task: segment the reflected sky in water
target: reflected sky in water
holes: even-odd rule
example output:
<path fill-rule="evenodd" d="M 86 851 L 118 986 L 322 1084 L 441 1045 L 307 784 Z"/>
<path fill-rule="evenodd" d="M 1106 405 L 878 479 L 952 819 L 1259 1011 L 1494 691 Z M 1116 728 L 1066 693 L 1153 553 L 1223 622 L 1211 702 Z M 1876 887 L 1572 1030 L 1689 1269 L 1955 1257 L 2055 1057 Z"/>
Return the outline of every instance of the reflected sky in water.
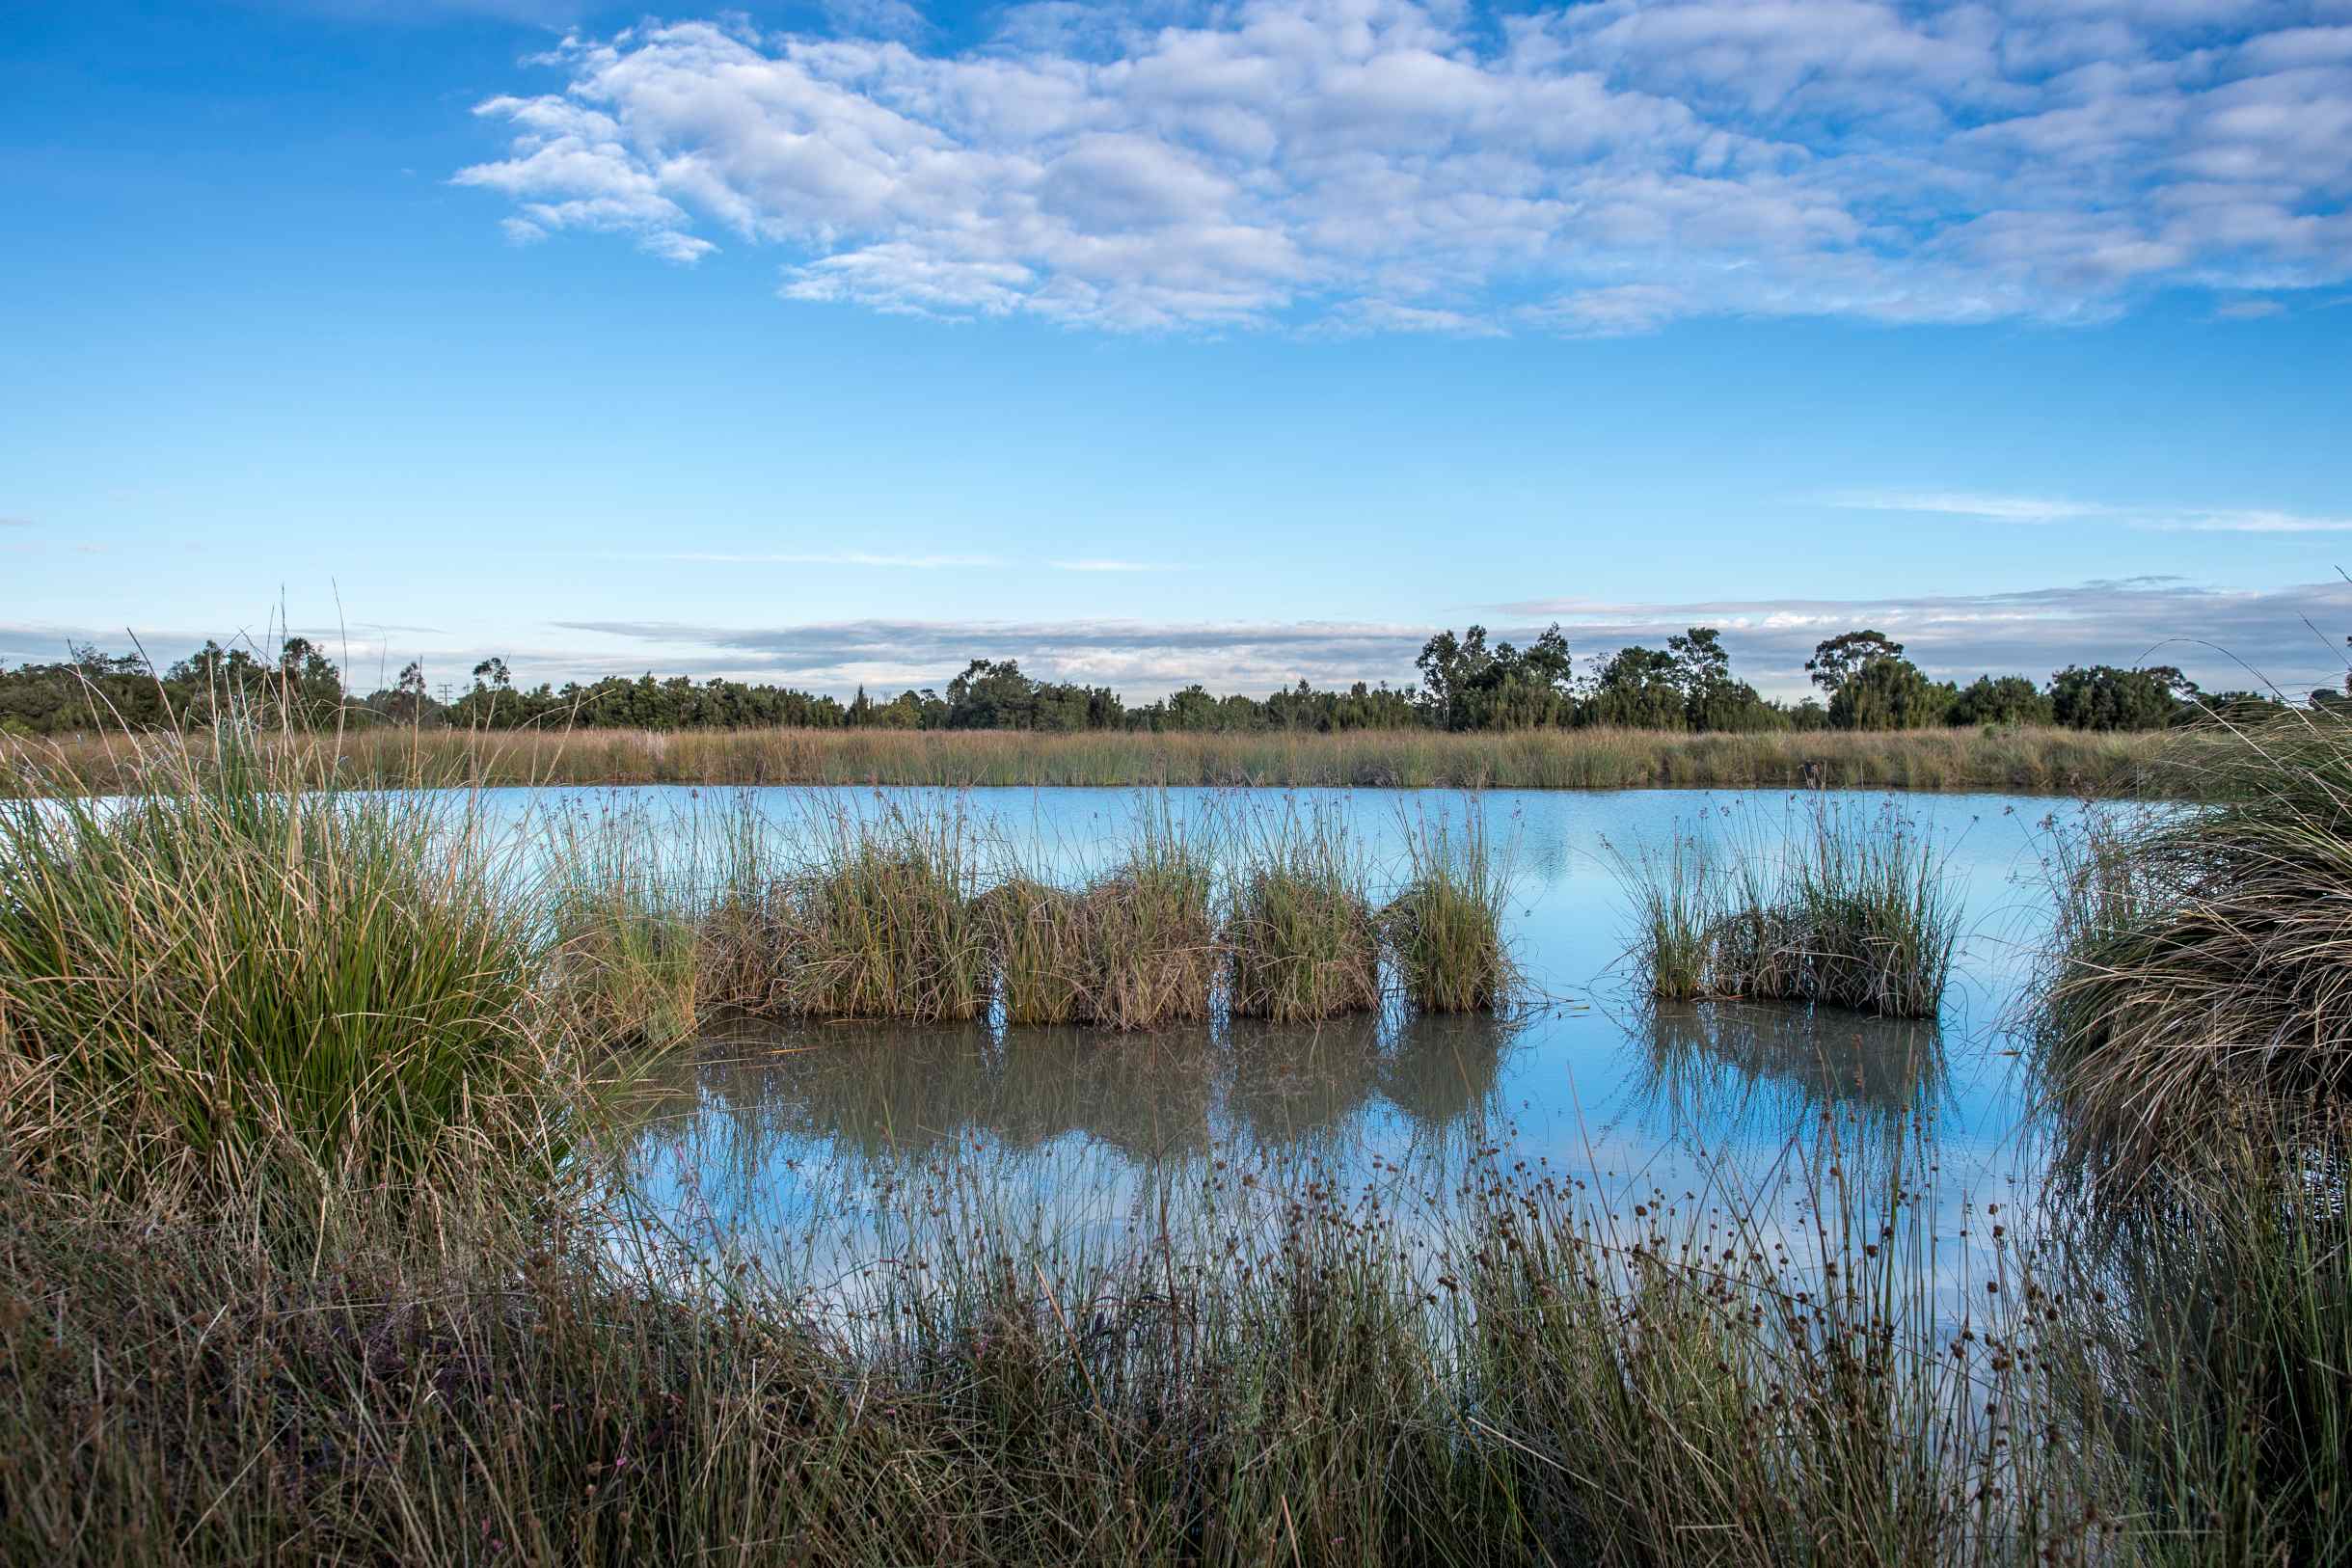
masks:
<path fill-rule="evenodd" d="M 1932 1193 L 1907 1246 L 1941 1277 L 1981 1273 L 1969 1214 L 2030 1193 L 2040 1168 L 2022 1060 L 2002 1028 L 2048 919 L 2041 852 L 2046 819 L 2075 814 L 2071 802 L 1991 796 L 1853 796 L 1862 809 L 1895 811 L 1928 830 L 1946 855 L 1966 910 L 1955 979 L 1940 1021 L 1898 1021 L 1780 1005 L 1653 1005 L 1624 963 L 1631 910 L 1609 852 L 1698 831 L 1747 844 L 1788 830 L 1805 798 L 1779 792 L 1489 793 L 1478 800 L 1515 870 L 1509 939 L 1541 1001 L 1514 1018 L 1414 1016 L 1400 1010 L 1302 1029 L 1226 1020 L 1126 1037 L 1086 1030 L 740 1023 L 658 1067 L 634 1099 L 628 1179 L 647 1214 L 677 1230 L 846 1274 L 910 1244 L 904 1210 L 910 1192 L 940 1211 L 964 1201 L 1014 1215 L 1054 1244 L 1105 1253 L 1143 1231 L 1165 1231 L 1242 1171 L 1272 1187 L 1307 1169 L 1394 1212 L 1438 1214 L 1470 1162 L 1491 1158 L 1587 1183 L 1608 1203 L 1660 1195 L 1695 1212 L 1734 1193 L 1761 1198 L 1767 1225 L 1794 1227 L 1817 1216 L 1822 1172 L 1881 1184 L 1900 1167 L 1929 1173 Z M 1126 834 L 1138 798 L 1119 791 L 974 791 L 958 798 L 993 834 L 1075 866 L 1103 864 Z M 1295 801 L 1343 812 L 1382 876 L 1402 870 L 1404 835 L 1417 821 L 1463 815 L 1469 798 L 1453 792 L 1174 792 L 1167 798 L 1185 816 L 1260 812 Z M 738 797 L 786 833 L 802 813 L 932 792 L 770 790 Z M 558 809 L 644 811 L 654 822 L 708 811 L 713 792 L 626 791 L 573 795 Z"/>

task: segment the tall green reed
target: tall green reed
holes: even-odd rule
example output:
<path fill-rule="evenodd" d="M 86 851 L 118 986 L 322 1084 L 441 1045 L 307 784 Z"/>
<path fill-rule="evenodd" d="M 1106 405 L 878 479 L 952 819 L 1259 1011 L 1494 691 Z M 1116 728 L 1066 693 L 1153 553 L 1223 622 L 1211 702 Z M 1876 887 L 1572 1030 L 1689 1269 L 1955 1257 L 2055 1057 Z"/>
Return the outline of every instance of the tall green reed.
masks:
<path fill-rule="evenodd" d="M 1230 1008 L 1233 1014 L 1287 1022 L 1311 1021 L 1377 1008 L 1381 1000 L 1379 931 L 1369 897 L 1370 877 L 1360 849 L 1338 813 L 1329 807 L 1292 804 L 1243 826 L 1225 927 L 1225 942 L 1230 954 Z"/>
<path fill-rule="evenodd" d="M 1663 1000 L 1797 1000 L 1902 1017 L 1933 1016 L 1949 982 L 1961 916 L 1943 851 L 1891 806 L 1872 811 L 1852 802 L 1810 800 L 1775 832 L 1748 823 L 1744 829 L 1707 825 L 1667 844 L 1615 852 L 1615 866 L 1636 908 L 1634 957 L 1655 995 Z"/>
<path fill-rule="evenodd" d="M 1431 1013 L 1483 1012 L 1507 1005 L 1520 984 L 1502 931 L 1510 884 L 1509 868 L 1494 844 L 1483 808 L 1473 803 L 1461 823 L 1400 821 L 1407 848 L 1407 881 L 1380 912 L 1402 991 L 1413 1006 Z"/>
<path fill-rule="evenodd" d="M 543 941 L 494 840 L 465 797 L 346 791 L 293 754 L 261 748 L 242 727 L 226 725 L 158 757 L 132 793 L 115 799 L 18 799 L 0 804 L 0 1059 L 17 1156 L 103 1186 L 138 1182 L 162 1166 L 217 1185 L 257 1179 L 258 1167 L 286 1155 L 324 1169 L 416 1170 L 449 1134 L 479 1132 L 508 1110 L 528 1122 L 548 1061 L 535 987 Z"/>

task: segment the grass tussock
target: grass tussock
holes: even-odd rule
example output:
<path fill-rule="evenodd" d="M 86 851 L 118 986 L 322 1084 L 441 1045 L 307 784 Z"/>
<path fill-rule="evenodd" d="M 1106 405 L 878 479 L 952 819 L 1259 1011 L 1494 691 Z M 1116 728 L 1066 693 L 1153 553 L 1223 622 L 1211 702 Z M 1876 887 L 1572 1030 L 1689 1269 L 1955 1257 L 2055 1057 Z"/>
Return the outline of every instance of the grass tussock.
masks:
<path fill-rule="evenodd" d="M 925 1023 L 981 1016 L 990 1003 L 991 976 L 987 927 L 977 896 L 977 859 L 969 823 L 961 812 L 888 803 L 872 820 L 841 808 L 820 815 L 815 865 L 796 879 L 786 895 L 789 923 L 779 959 L 787 967 L 781 993 L 788 1012 L 819 1018 L 899 1018 Z"/>
<path fill-rule="evenodd" d="M 266 1150 L 303 1149 L 322 1167 L 415 1173 L 452 1136 L 477 1136 L 510 1113 L 528 1123 L 548 1067 L 538 984 L 544 938 L 529 910 L 500 889 L 509 876 L 463 798 L 346 793 L 230 726 L 205 737 L 206 753 L 160 762 L 136 794 L 109 803 L 77 798 L 0 803 L 0 1096 L 13 1157 L 59 1177 L 110 1186 L 172 1175 L 216 1186 L 247 1183 Z"/>
<path fill-rule="evenodd" d="M 1369 872 L 1344 825 L 1332 812 L 1292 808 L 1249 828 L 1226 920 L 1225 940 L 1230 955 L 1230 1007 L 1235 1016 L 1263 1018 L 1279 1023 L 1308 1022 L 1376 1009 L 1381 1002 L 1380 930 L 1371 906 Z"/>
<path fill-rule="evenodd" d="M 2198 765 L 2203 738 L 2037 728 L 1699 735 L 1608 728 L 1453 734 L 1429 730 L 1212 734 L 840 731 L 781 729 L 667 732 L 594 729 L 480 733 L 386 728 L 294 743 L 330 749 L 332 766 L 347 778 L 395 786 L 423 772 L 491 785 L 798 785 L 966 787 L 1228 787 L 1464 789 L 1798 788 L 2006 791 L 2060 795 L 2192 796 L 2212 783 Z M 174 737 L 115 735 L 23 744 L 26 758 L 94 793 L 114 793 L 134 782 L 147 758 L 177 746 Z"/>
<path fill-rule="evenodd" d="M 1225 955 L 1212 912 L 1217 870 L 1209 849 L 1159 801 L 1142 806 L 1119 866 L 1076 890 L 1065 889 L 1018 867 L 984 900 L 1001 982 L 1005 1018 L 1012 1024 L 1092 1024 L 1124 1031 L 1203 1020 L 1210 1014 Z"/>
<path fill-rule="evenodd" d="M 2230 750 L 2207 761 L 2221 804 L 2194 812 L 2108 815 L 2057 841 L 2060 915 L 2040 1021 L 2043 1065 L 2067 1110 L 2073 1151 L 2128 1176 L 2192 1158 L 2210 1145 L 2212 1132 L 2251 1114 L 2282 1122 L 2327 1122 L 2352 1097 L 2352 727 L 2325 717 L 2236 732 Z"/>
<path fill-rule="evenodd" d="M 561 1002 L 584 1034 L 659 1046 L 724 1015 L 944 1022 L 992 1015 L 1016 1026 L 1084 1025 L 1132 1031 L 1209 1019 L 1223 995 L 1234 1014 L 1298 1021 L 1380 1006 L 1386 955 L 1408 1000 L 1429 1012 L 1506 1007 L 1520 987 L 1500 937 L 1505 873 L 1480 821 L 1429 826 L 1411 839 L 1405 887 L 1375 916 L 1373 873 L 1331 810 L 1279 813 L 1238 834 L 1222 810 L 1183 819 L 1164 797 L 1146 796 L 1123 836 L 1083 854 L 990 843 L 959 798 L 805 802 L 786 821 L 766 820 L 747 797 L 664 817 L 639 807 L 558 816 L 545 838 Z M 1078 880 L 1071 863 L 1100 868 Z"/>
<path fill-rule="evenodd" d="M 1509 891 L 1508 867 L 1494 850 L 1483 812 L 1473 810 L 1463 824 L 1425 823 L 1407 830 L 1409 872 L 1407 882 L 1381 912 L 1403 994 L 1413 1006 L 1429 1013 L 1489 1012 L 1507 1004 L 1519 982 L 1504 937 L 1503 921 Z"/>
<path fill-rule="evenodd" d="M 1619 854 L 1617 866 L 1636 909 L 1634 953 L 1656 996 L 1664 1001 L 1729 1000 L 1803 1002 L 1899 1017 L 1933 1017 L 1949 981 L 1961 913 L 1940 851 L 1891 806 L 1876 811 L 1840 801 L 1808 803 L 1787 833 L 1743 843 L 1705 832 Z"/>

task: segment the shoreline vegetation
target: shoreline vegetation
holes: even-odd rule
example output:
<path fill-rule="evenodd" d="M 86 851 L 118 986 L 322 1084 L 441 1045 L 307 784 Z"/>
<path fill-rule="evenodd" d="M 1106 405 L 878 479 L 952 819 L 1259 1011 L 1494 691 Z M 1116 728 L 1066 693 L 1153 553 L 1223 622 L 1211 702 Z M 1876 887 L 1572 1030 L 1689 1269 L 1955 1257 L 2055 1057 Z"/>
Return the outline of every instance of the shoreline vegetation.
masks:
<path fill-rule="evenodd" d="M 2311 724 L 2298 749 L 2237 736 L 2235 803 L 2068 852 L 2033 1047 L 2061 1133 L 2143 1171 L 1971 1207 L 1963 1279 L 1935 1270 L 1935 1146 L 1908 1110 L 1825 1111 L 1760 1190 L 1590 1189 L 1485 1140 L 1428 1188 L 1369 1200 L 1258 1155 L 1197 1160 L 1186 1203 L 1114 1237 L 1056 1230 L 949 1150 L 806 1222 L 887 1228 L 891 1245 L 844 1296 L 842 1272 L 653 1224 L 625 1179 L 631 1041 L 698 1019 L 702 980 L 790 951 L 766 936 L 770 871 L 716 825 L 682 872 L 593 824 L 554 869 L 504 858 L 463 792 L 347 791 L 309 754 L 225 725 L 184 740 L 117 800 L 0 803 L 0 1559 L 66 1564 L 285 1561 L 1290 1564 L 2070 1564 L 2153 1568 L 2352 1561 L 2352 1234 L 2342 943 L 2331 934 L 2352 826 L 2352 742 Z M 989 903 L 951 815 L 819 833 L 785 869 L 783 910 L 822 926 L 814 969 L 827 994 L 970 998 L 992 985 L 973 956 L 1017 936 L 1026 993 L 1060 1013 L 1071 974 L 1110 975 L 1085 1012 L 1197 995 L 1184 955 L 1213 917 L 1247 962 L 1241 1010 L 1292 1017 L 1368 1002 L 1363 954 L 1378 935 L 1412 1002 L 1477 1007 L 1496 987 L 1448 979 L 1499 956 L 1480 912 L 1499 904 L 1482 833 L 1422 834 L 1392 898 L 1312 820 L 1195 846 L 1144 823 L 1107 868 L 992 884 L 1046 890 Z M 1922 933 L 1941 930 L 1940 864 L 1873 819 L 1842 827 L 1834 878 L 1795 866 L 1757 908 L 1879 896 Z M 2276 938 L 2296 948 L 2289 969 L 2247 965 Z M 1689 1043 L 1662 1018 L 1653 1055 Z"/>
<path fill-rule="evenodd" d="M 423 730 L 404 727 L 268 733 L 257 744 L 316 756 L 345 787 L 403 787 L 423 780 L 482 787 L 898 785 L 942 787 L 1218 787 L 1468 789 L 1801 788 L 1968 791 L 2151 798 L 2202 798 L 2228 778 L 2210 764 L 2239 744 L 2224 725 L 2152 731 L 2092 731 L 2035 726 L 1894 731 L 1706 733 L 1604 727 L 1460 733 L 1430 730 L 1215 733 L 837 730 L 801 728 L 725 730 Z M 136 788 L 142 771 L 183 751 L 192 737 L 165 732 L 0 740 L 0 792 L 117 794 Z"/>

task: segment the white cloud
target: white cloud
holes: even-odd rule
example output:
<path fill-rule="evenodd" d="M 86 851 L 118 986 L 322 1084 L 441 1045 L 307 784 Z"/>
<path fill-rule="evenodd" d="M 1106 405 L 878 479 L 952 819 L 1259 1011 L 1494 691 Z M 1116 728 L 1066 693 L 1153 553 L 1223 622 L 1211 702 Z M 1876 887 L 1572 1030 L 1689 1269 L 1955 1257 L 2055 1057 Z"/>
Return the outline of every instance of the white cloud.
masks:
<path fill-rule="evenodd" d="M 2282 291 L 2352 281 L 2352 44 L 2286 4 L 2039 6 L 2020 0 L 1608 0 L 1499 18 L 1416 0 L 1240 0 L 1213 7 L 1015 6 L 983 47 L 937 55 L 900 41 L 930 31 L 905 0 L 834 0 L 839 38 L 759 35 L 746 21 L 653 23 L 559 47 L 560 91 L 491 97 L 477 111 L 511 133 L 505 155 L 461 170 L 457 181 L 505 194 L 530 228 L 616 231 L 675 261 L 706 255 L 709 229 L 782 253 L 785 297 L 947 316 L 1022 313 L 1117 330 L 1312 323 L 1379 331 L 1629 333 L 1705 313 L 1833 314 L 1887 321 L 2098 320 L 2153 285 Z"/>
<path fill-rule="evenodd" d="M 2157 531 L 2225 532 L 2295 534 L 2352 531 L 2352 517 L 2317 516 L 2262 508 L 2202 508 L 2124 505 L 2037 497 L 1935 491 L 1857 491 L 1837 493 L 1823 499 L 1827 504 L 1848 509 L 1922 513 L 1987 521 L 2041 525 L 2081 521 L 2106 521 Z"/>
<path fill-rule="evenodd" d="M 1899 596 L 1867 600 L 1717 600 L 1669 604 L 1539 597 L 1455 618 L 1485 621 L 1494 636 L 1523 642 L 1557 620 L 1582 661 L 1636 641 L 1655 647 L 1691 624 L 1719 627 L 1738 672 L 1770 694 L 1792 697 L 1808 690 L 1802 665 L 1818 641 L 1867 626 L 1894 635 L 1933 677 L 1968 680 L 1980 673 L 2024 673 L 2040 681 L 2067 663 L 2175 663 L 2214 690 L 2274 683 L 2294 693 L 2342 681 L 2341 636 L 2352 630 L 2352 583 L 2331 581 L 2257 591 L 2219 590 L 2171 579 L 2145 578 L 2001 593 Z M 1415 680 L 1413 661 L 1436 624 L 1336 623 L 864 621 L 747 628 L 704 627 L 672 622 L 564 622 L 558 628 L 658 646 L 665 666 L 794 684 L 846 694 L 856 687 L 939 686 L 973 658 L 1014 658 L 1033 676 L 1108 685 L 1143 700 L 1197 680 L 1216 691 L 1265 692 L 1305 678 L 1319 686 Z"/>
<path fill-rule="evenodd" d="M 619 557 L 674 562 L 743 565 L 807 565 L 925 570 L 993 567 L 1003 564 L 997 557 L 980 554 L 871 552 L 852 551 L 806 553 L 758 553 L 754 554 L 686 552 Z"/>
<path fill-rule="evenodd" d="M 1173 564 L 1103 558 L 1051 560 L 1048 565 L 1055 570 L 1084 573 L 1149 573 L 1180 571 L 1186 568 Z"/>

